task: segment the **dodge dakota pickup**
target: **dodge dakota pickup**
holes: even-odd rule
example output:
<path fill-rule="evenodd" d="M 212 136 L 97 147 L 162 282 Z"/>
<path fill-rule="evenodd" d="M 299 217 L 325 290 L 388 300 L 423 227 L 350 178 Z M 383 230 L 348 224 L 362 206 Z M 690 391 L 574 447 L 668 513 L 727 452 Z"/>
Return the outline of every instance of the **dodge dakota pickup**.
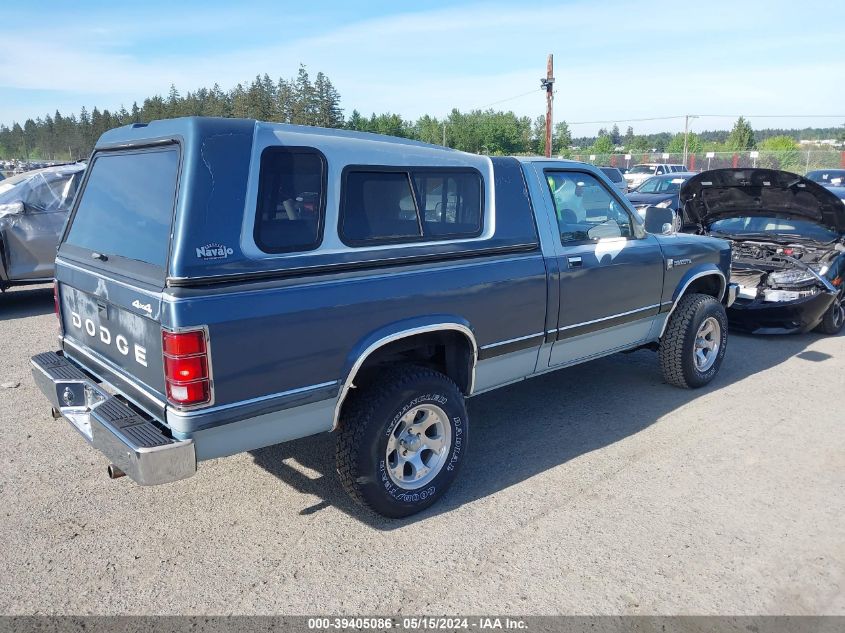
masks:
<path fill-rule="evenodd" d="M 736 296 L 728 278 L 731 254 L 728 242 L 708 236 L 669 234 L 665 208 L 642 218 L 598 169 L 582 163 L 535 158 L 478 156 L 412 141 L 369 134 L 232 119 L 184 118 L 127 126 L 107 132 L 97 142 L 60 243 L 56 261 L 55 306 L 60 328 L 59 349 L 32 358 L 33 377 L 52 406 L 53 418 L 63 417 L 107 458 L 109 477 L 128 476 L 141 485 L 172 483 L 194 475 L 200 462 L 324 432 L 335 432 L 337 469 L 342 486 L 363 506 L 388 517 L 405 517 L 429 506 L 445 494 L 467 455 L 469 424 L 464 399 L 504 385 L 613 353 L 640 348 L 655 349 L 666 382 L 684 388 L 702 387 L 717 375 L 727 347 L 726 307 Z"/>

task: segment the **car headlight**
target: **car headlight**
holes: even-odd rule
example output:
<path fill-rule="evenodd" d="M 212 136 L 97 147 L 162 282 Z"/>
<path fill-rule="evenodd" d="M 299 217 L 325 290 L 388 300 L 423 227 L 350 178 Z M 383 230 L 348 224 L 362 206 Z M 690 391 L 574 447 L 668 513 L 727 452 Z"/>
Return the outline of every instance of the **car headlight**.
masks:
<path fill-rule="evenodd" d="M 669 208 L 673 201 L 672 199 L 667 199 L 653 206 L 655 206 L 661 208 Z"/>
<path fill-rule="evenodd" d="M 769 281 L 771 285 L 785 287 L 804 286 L 818 280 L 813 274 L 806 270 L 796 268 L 788 270 L 772 272 L 769 276 Z"/>

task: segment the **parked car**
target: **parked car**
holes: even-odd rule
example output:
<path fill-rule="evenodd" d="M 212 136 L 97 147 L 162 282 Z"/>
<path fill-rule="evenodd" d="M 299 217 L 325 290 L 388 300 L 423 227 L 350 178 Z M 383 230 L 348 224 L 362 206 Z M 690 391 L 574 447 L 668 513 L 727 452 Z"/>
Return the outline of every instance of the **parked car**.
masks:
<path fill-rule="evenodd" d="M 656 350 L 666 382 L 683 388 L 701 387 L 718 373 L 728 343 L 725 309 L 736 293 L 727 280 L 731 251 L 726 241 L 691 235 L 651 236 L 637 213 L 596 167 L 564 160 L 478 156 L 418 142 L 370 134 L 231 119 L 188 118 L 117 128 L 100 137 L 57 253 L 56 306 L 61 328 L 60 350 L 32 358 L 34 380 L 54 408 L 108 459 L 111 478 L 127 474 L 141 485 L 171 482 L 193 475 L 199 462 L 331 430 L 337 433 L 336 464 L 342 484 L 356 501 L 387 517 L 417 513 L 443 496 L 466 458 L 469 429 L 465 398 L 529 377 L 616 352 L 644 347 Z"/>
<path fill-rule="evenodd" d="M 765 169 L 721 169 L 700 173 L 683 184 L 680 196 L 686 216 L 697 223 L 699 233 L 729 239 L 733 246 L 731 280 L 739 285 L 738 298 L 728 311 L 729 321 L 738 328 L 761 334 L 804 332 L 815 329 L 826 334 L 837 334 L 842 330 L 845 318 L 845 207 L 842 200 L 845 196 L 808 179 L 792 173 Z"/>
<path fill-rule="evenodd" d="M 685 165 L 661 163 L 645 163 L 643 164 L 638 164 L 630 168 L 624 175 L 624 177 L 628 184 L 629 190 L 634 190 L 645 181 L 651 177 L 673 173 L 686 171 Z"/>
<path fill-rule="evenodd" d="M 679 197 L 681 186 L 690 178 L 697 174 L 693 172 L 676 172 L 669 174 L 652 177 L 641 184 L 636 190 L 629 193 L 628 198 L 640 214 L 644 216 L 646 208 L 653 206 L 672 209 L 678 211 L 680 207 Z"/>
<path fill-rule="evenodd" d="M 842 186 L 829 186 L 828 189 L 835 195 L 845 204 L 845 182 Z"/>
<path fill-rule="evenodd" d="M 845 186 L 845 169 L 822 169 L 810 171 L 804 176 L 809 180 L 816 182 L 825 186 L 829 186 L 840 187 Z"/>
<path fill-rule="evenodd" d="M 79 163 L 26 172 L 0 182 L 0 292 L 12 286 L 47 282 L 52 280 L 57 246 L 68 215 L 73 198 L 85 168 L 84 164 Z"/>
<path fill-rule="evenodd" d="M 598 167 L 624 195 L 628 193 L 628 188 L 627 183 L 621 170 L 615 167 Z"/>

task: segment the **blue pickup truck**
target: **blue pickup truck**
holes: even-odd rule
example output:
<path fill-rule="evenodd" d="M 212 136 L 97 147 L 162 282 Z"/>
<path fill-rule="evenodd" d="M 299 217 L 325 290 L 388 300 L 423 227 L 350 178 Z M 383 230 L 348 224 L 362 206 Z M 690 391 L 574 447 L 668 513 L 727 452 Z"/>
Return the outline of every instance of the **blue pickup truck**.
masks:
<path fill-rule="evenodd" d="M 56 263 L 55 303 L 60 325 L 59 349 L 32 357 L 33 375 L 57 418 L 64 417 L 108 459 L 111 478 L 127 475 L 142 485 L 171 483 L 194 475 L 200 462 L 324 432 L 335 432 L 337 468 L 342 484 L 359 503 L 389 518 L 407 516 L 428 507 L 445 493 L 466 456 L 469 428 L 464 399 L 503 385 L 613 353 L 640 348 L 655 349 L 666 382 L 691 389 L 709 383 L 719 370 L 728 341 L 725 308 L 736 295 L 728 279 L 731 254 L 728 242 L 701 236 L 658 233 L 672 225 L 662 208 L 643 219 L 598 169 L 581 163 L 534 158 L 485 157 L 385 136 L 233 119 L 187 118 L 132 125 L 107 132 L 98 141 L 59 247 Z"/>

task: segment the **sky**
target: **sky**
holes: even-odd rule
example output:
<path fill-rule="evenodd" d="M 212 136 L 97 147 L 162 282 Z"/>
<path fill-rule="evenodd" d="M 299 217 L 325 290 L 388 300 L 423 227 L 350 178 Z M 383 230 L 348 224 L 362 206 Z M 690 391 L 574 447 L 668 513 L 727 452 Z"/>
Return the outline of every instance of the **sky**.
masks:
<path fill-rule="evenodd" d="M 0 123 L 9 124 L 60 110 L 63 114 L 94 106 L 115 110 L 155 94 L 166 95 L 172 83 L 182 92 L 217 83 L 225 90 L 265 72 L 273 78 L 293 78 L 301 62 L 313 75 L 322 70 L 339 90 L 345 113 L 395 112 L 412 121 L 424 113 L 442 117 L 452 109 L 496 108 L 534 117 L 545 112 L 545 98 L 540 86 L 549 52 L 554 54 L 556 86 L 553 119 L 570 121 L 573 136 L 590 135 L 617 122 L 623 132 L 629 124 L 639 133 L 683 130 L 685 114 L 712 115 L 691 120 L 691 129 L 729 129 L 738 114 L 749 117 L 754 128 L 845 125 L 845 68 L 841 60 L 841 12 L 833 1 L 755 0 L 662 1 L 578 0 L 551 2 L 368 1 L 287 1 L 146 0 L 123 6 L 113 0 L 41 1 L 8 1 L 0 20 Z M 656 121 L 634 120 L 666 116 L 678 118 Z"/>

